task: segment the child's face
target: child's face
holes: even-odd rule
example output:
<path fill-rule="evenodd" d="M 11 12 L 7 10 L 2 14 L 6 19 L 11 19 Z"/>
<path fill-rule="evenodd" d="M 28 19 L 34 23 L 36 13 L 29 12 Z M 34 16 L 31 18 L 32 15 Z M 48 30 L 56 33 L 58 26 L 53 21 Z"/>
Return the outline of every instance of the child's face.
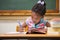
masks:
<path fill-rule="evenodd" d="M 42 17 L 38 14 L 34 12 L 33 11 L 31 17 L 32 15 L 32 19 L 35 24 L 39 22 L 41 18 Z"/>

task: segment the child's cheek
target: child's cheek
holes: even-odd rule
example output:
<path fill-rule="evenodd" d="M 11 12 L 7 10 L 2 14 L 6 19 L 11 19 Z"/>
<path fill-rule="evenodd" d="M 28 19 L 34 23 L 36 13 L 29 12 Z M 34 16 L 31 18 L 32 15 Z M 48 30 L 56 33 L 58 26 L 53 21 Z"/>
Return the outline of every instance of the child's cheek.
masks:
<path fill-rule="evenodd" d="M 36 23 L 39 23 L 40 21 L 41 20 L 36 20 Z"/>
<path fill-rule="evenodd" d="M 33 22 L 36 23 L 36 21 L 37 20 L 33 19 Z"/>

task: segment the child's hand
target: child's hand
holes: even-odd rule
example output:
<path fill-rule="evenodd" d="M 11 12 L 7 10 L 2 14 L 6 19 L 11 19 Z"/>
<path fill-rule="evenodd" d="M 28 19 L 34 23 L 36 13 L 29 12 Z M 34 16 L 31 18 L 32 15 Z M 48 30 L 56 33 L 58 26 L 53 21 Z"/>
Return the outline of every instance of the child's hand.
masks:
<path fill-rule="evenodd" d="M 30 28 L 32 29 L 27 32 L 30 34 L 33 32 L 37 31 L 36 28 Z"/>
<path fill-rule="evenodd" d="M 35 29 L 37 28 L 33 28 L 32 27 L 31 32 L 35 32 L 39 30 Z"/>
<path fill-rule="evenodd" d="M 32 28 L 31 32 L 37 32 L 46 33 L 47 31 L 48 30 L 44 28 L 39 30 L 38 28 Z"/>
<path fill-rule="evenodd" d="M 44 28 L 37 31 L 38 32 L 46 33 L 47 31 L 48 30 Z"/>
<path fill-rule="evenodd" d="M 20 32 L 24 32 L 24 29 L 23 28 L 19 28 L 18 32 L 19 31 Z"/>

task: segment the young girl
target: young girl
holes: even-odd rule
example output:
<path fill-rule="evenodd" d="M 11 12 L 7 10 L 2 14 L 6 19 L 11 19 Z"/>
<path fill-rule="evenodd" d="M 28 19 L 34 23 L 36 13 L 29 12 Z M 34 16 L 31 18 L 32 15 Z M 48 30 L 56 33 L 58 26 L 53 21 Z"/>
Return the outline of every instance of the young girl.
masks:
<path fill-rule="evenodd" d="M 28 18 L 22 25 L 23 28 L 27 26 L 29 27 L 27 28 L 29 28 L 27 33 L 36 34 L 43 34 L 47 33 L 47 27 L 50 27 L 50 25 L 48 21 L 44 20 L 44 16 L 46 12 L 46 5 L 44 0 L 40 0 L 37 2 L 38 3 L 34 5 L 32 9 L 32 12 L 31 15 L 32 13 L 31 17 Z M 22 31 L 22 29 L 19 30 Z"/>

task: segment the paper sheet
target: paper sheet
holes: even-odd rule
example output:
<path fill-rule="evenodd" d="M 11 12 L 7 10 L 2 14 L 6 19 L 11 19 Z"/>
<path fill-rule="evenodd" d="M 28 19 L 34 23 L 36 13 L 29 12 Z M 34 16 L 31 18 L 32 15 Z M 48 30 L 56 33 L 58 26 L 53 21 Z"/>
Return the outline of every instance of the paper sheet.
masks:
<path fill-rule="evenodd" d="M 26 32 L 6 32 L 8 33 L 4 33 L 7 34 L 26 34 Z"/>

